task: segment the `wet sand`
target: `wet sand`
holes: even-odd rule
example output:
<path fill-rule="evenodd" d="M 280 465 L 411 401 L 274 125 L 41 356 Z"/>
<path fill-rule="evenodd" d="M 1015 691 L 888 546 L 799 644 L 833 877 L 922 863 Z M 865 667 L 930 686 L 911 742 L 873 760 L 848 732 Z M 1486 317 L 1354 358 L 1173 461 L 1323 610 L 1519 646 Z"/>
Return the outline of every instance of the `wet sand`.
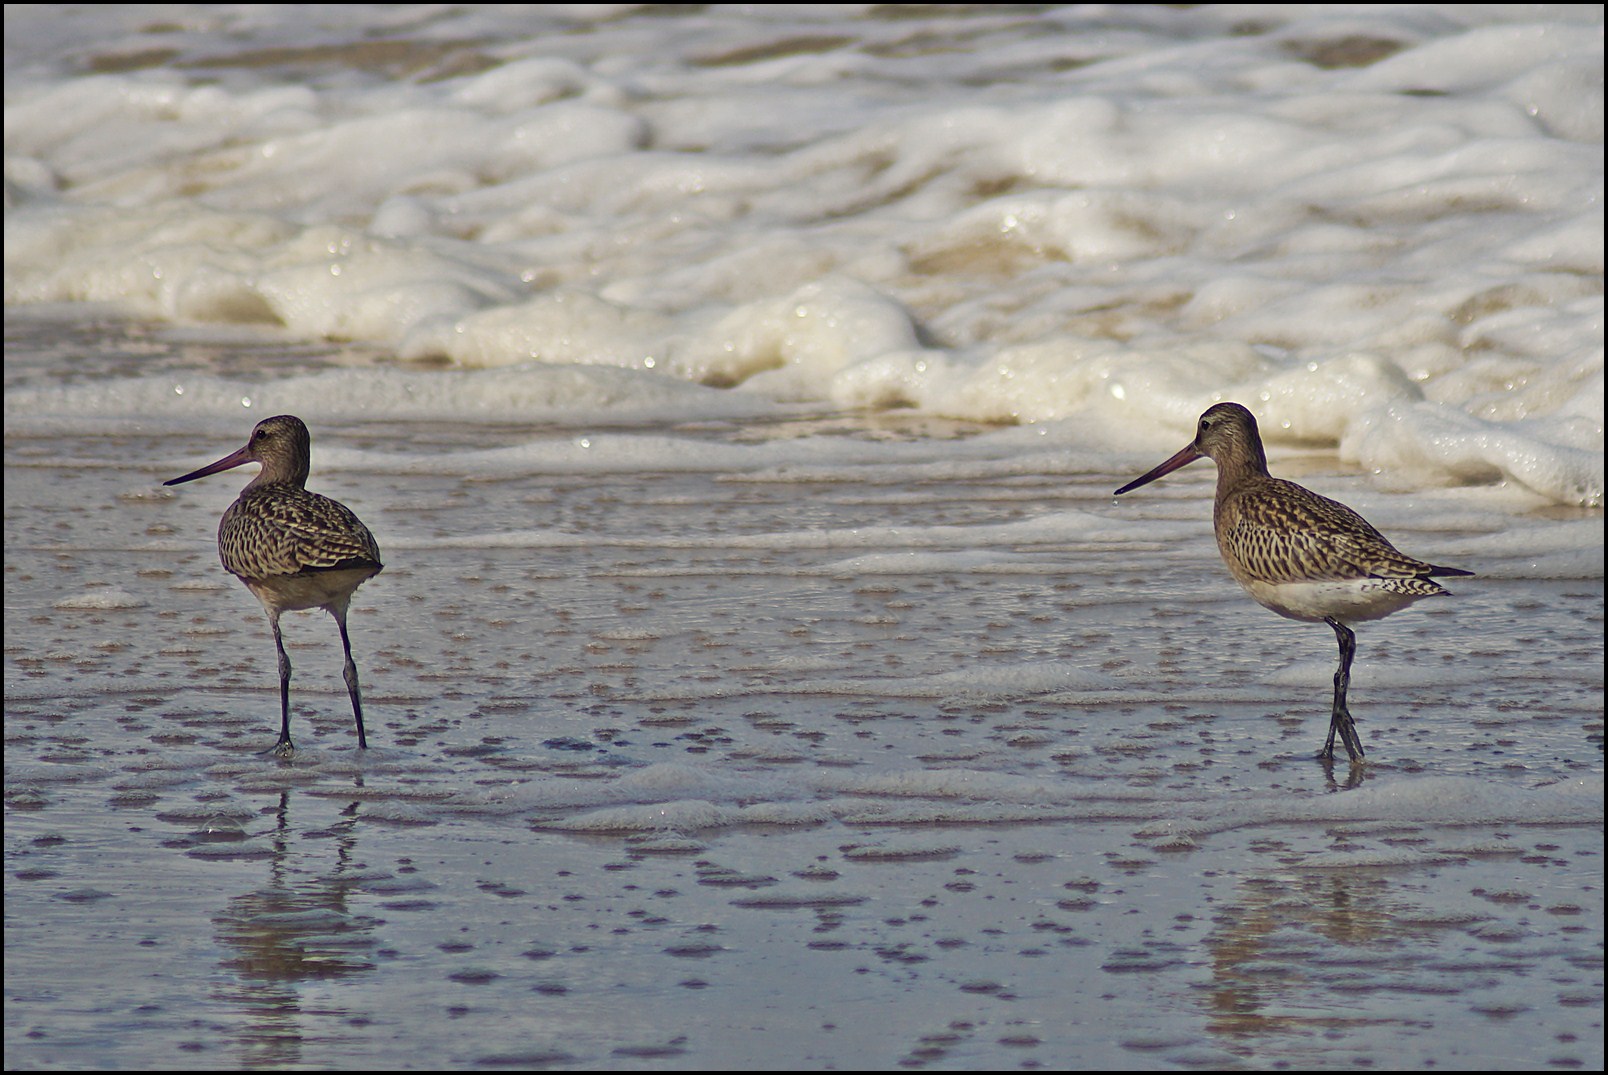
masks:
<path fill-rule="evenodd" d="M 869 418 L 787 430 L 718 425 L 669 431 L 688 445 L 794 434 L 863 442 L 864 468 L 556 474 L 453 472 L 450 450 L 574 434 L 452 430 L 391 420 L 315 429 L 312 488 L 350 504 L 377 533 L 388 567 L 356 595 L 350 618 L 372 749 L 356 752 L 334 624 L 323 613 L 286 615 L 298 755 L 272 759 L 278 700 L 271 639 L 257 603 L 216 564 L 212 535 L 245 472 L 166 491 L 158 483 L 234 446 L 190 429 L 8 431 L 6 450 L 6 1067 L 503 1066 L 580 1068 L 1073 1067 L 1602 1067 L 1602 592 L 1600 575 L 1562 576 L 1509 519 L 1482 533 L 1439 528 L 1453 501 L 1385 494 L 1315 456 L 1300 478 L 1357 506 L 1408 551 L 1480 571 L 1442 599 L 1360 629 L 1352 702 L 1370 762 L 1360 773 L 1318 764 L 1335 653 L 1328 629 L 1284 622 L 1245 599 L 1217 560 L 1210 534 L 1210 467 L 1193 468 L 1142 500 L 1110 500 L 1127 460 L 1075 460 L 1050 473 L 1010 462 L 877 468 L 883 446 L 964 437 Z M 385 467 L 441 443 L 443 465 Z"/>

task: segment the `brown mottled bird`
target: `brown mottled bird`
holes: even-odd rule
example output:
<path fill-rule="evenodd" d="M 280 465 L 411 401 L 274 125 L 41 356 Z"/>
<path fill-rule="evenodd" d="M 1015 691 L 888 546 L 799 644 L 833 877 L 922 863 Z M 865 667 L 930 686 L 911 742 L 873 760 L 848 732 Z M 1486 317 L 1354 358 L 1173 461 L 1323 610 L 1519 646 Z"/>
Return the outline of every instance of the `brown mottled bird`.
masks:
<path fill-rule="evenodd" d="M 241 580 L 260 601 L 271 624 L 278 655 L 282 725 L 273 753 L 286 755 L 294 750 L 289 731 L 289 688 L 291 665 L 282 642 L 279 620 L 282 611 L 324 608 L 338 624 L 345 655 L 344 675 L 353 707 L 360 748 L 367 748 L 357 674 L 345 622 L 349 601 L 356 588 L 384 568 L 374 536 L 350 509 L 336 501 L 304 489 L 310 466 L 310 437 L 306 426 L 297 416 L 281 415 L 258 422 L 245 446 L 211 464 L 163 484 L 172 486 L 256 461 L 262 468 L 222 516 L 218 533 L 218 549 L 223 567 Z"/>
<path fill-rule="evenodd" d="M 1327 623 L 1335 632 L 1340 652 L 1329 733 L 1320 758 L 1333 760 L 1335 735 L 1341 736 L 1354 765 L 1365 755 L 1345 701 L 1356 636 L 1347 624 L 1382 618 L 1421 599 L 1449 593 L 1433 578 L 1472 575 L 1470 571 L 1430 564 L 1403 554 L 1353 509 L 1289 481 L 1270 477 L 1255 417 L 1241 404 L 1227 402 L 1214 405 L 1201 416 L 1193 442 L 1152 470 L 1115 491 L 1119 496 L 1206 456 L 1219 467 L 1213 520 L 1220 554 L 1236 580 L 1259 604 L 1289 619 Z"/>

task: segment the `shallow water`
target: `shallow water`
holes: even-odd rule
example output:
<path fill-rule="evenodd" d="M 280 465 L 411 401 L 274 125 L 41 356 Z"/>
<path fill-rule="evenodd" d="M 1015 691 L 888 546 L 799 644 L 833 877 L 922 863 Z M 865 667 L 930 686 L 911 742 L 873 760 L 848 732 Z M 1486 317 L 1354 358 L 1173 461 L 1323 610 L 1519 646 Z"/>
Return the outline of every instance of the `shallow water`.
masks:
<path fill-rule="evenodd" d="M 244 472 L 165 491 L 158 482 L 235 445 L 160 427 L 8 435 L 6 459 L 7 1066 L 1109 1067 L 1402 1065 L 1601 1066 L 1601 576 L 1569 577 L 1569 532 L 1596 522 L 1510 518 L 1483 534 L 1436 524 L 1458 497 L 1381 495 L 1317 454 L 1288 461 L 1308 483 L 1351 500 L 1408 549 L 1478 570 L 1448 597 L 1361 628 L 1352 702 L 1370 758 L 1361 771 L 1318 764 L 1334 649 L 1328 630 L 1279 620 L 1243 598 L 1215 557 L 1207 464 L 1115 502 L 1124 460 L 1003 451 L 1019 431 L 928 427 L 887 416 L 613 429 L 595 440 L 654 439 L 668 458 L 734 461 L 662 470 L 645 458 L 586 473 L 481 472 L 474 462 L 514 451 L 541 459 L 580 434 L 484 427 L 471 445 L 432 424 L 393 420 L 314 431 L 314 487 L 353 505 L 380 537 L 388 567 L 357 594 L 350 619 L 373 749 L 356 752 L 333 624 L 322 613 L 287 616 L 297 755 L 268 757 L 278 711 L 271 641 L 256 602 L 217 566 L 211 535 Z M 736 450 L 784 439 L 816 468 L 738 467 Z M 385 464 L 430 455 L 435 469 Z"/>

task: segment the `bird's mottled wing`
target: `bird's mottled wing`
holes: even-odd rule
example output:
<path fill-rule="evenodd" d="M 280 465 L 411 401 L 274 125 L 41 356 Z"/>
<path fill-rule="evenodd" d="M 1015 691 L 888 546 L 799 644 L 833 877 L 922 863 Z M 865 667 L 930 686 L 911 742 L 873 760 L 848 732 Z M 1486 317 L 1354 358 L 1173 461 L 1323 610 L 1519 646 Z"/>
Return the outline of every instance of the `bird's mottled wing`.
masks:
<path fill-rule="evenodd" d="M 1269 478 L 1235 492 L 1219 505 L 1219 535 L 1226 555 L 1231 552 L 1245 573 L 1256 580 L 1272 583 L 1370 578 L 1389 579 L 1414 579 L 1426 576 L 1432 566 L 1401 553 L 1370 524 L 1351 508 L 1287 481 Z"/>
<path fill-rule="evenodd" d="M 225 512 L 219 527 L 219 552 L 224 568 L 243 579 L 265 579 L 313 571 L 381 563 L 377 543 L 368 529 L 346 506 L 320 495 L 283 485 L 249 490 Z"/>

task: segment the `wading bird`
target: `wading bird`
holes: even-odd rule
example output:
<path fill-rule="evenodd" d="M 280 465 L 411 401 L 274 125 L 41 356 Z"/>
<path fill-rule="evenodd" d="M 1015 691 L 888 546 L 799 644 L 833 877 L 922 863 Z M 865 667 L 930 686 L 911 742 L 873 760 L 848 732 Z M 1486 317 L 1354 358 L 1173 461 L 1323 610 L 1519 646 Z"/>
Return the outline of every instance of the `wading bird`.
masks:
<path fill-rule="evenodd" d="M 382 570 L 379 548 L 369 529 L 344 504 L 304 489 L 310 466 L 310 438 L 306 425 L 295 416 L 281 415 L 258 422 L 246 446 L 211 464 L 163 484 L 173 486 L 256 461 L 262 467 L 222 516 L 218 533 L 218 550 L 223 567 L 241 580 L 263 605 L 271 625 L 278 656 L 282 726 L 273 754 L 288 754 L 294 750 L 289 729 L 289 689 L 291 666 L 282 641 L 279 619 L 283 611 L 322 608 L 332 614 L 338 626 L 345 655 L 344 676 L 350 695 L 360 748 L 367 748 L 356 666 L 352 657 L 346 622 L 349 600 L 358 586 Z"/>
<path fill-rule="evenodd" d="M 1171 458 L 1115 491 L 1119 496 L 1202 458 L 1211 458 L 1219 468 L 1213 521 L 1220 554 L 1236 580 L 1258 603 L 1284 617 L 1307 622 L 1324 622 L 1334 630 L 1339 646 L 1330 729 L 1320 758 L 1333 760 L 1335 736 L 1340 735 L 1354 765 L 1365 756 L 1346 699 L 1356 642 L 1350 623 L 1382 618 L 1421 599 L 1449 593 L 1433 578 L 1474 574 L 1469 571 L 1426 563 L 1401 553 L 1356 511 L 1292 482 L 1270 476 L 1256 421 L 1250 410 L 1236 403 L 1215 404 L 1200 417 L 1195 439 Z"/>

